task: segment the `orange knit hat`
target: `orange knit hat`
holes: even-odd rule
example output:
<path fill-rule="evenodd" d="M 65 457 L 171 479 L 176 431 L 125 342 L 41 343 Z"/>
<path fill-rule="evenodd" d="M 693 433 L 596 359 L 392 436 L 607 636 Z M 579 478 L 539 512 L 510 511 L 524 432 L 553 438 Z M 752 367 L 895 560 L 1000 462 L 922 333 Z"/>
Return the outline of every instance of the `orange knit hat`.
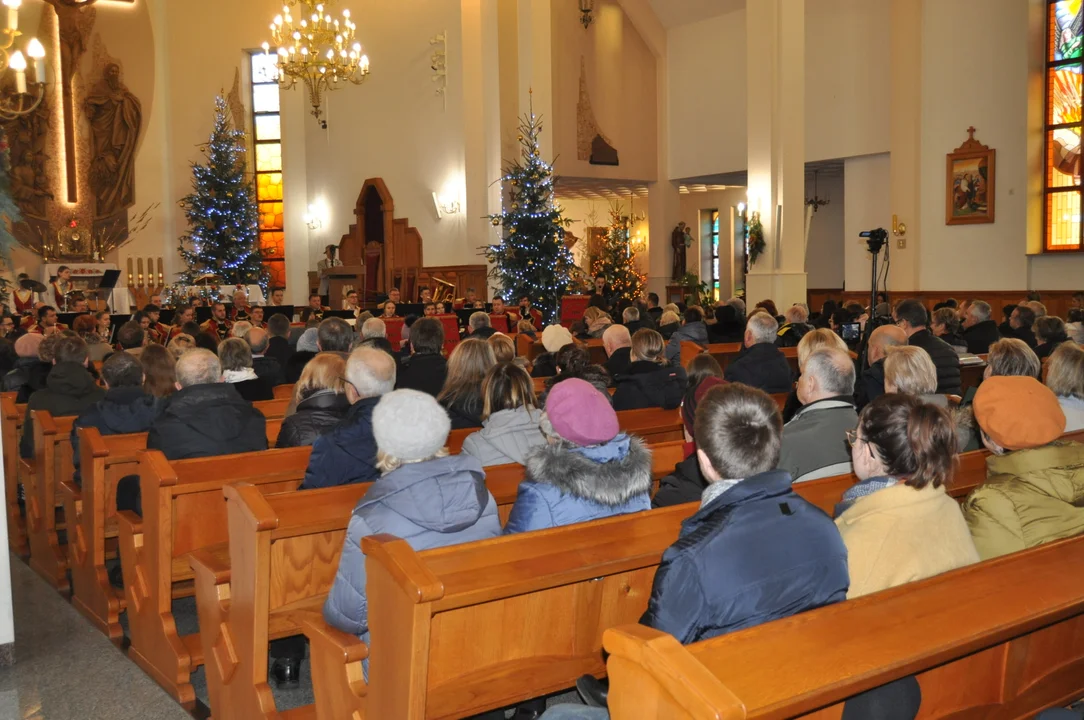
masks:
<path fill-rule="evenodd" d="M 1066 418 L 1055 394 L 1035 378 L 1019 376 L 994 376 L 983 381 L 973 400 L 974 416 L 980 427 L 993 442 L 1009 451 L 1039 447 L 1054 441 L 1063 434 L 1066 426 Z"/>

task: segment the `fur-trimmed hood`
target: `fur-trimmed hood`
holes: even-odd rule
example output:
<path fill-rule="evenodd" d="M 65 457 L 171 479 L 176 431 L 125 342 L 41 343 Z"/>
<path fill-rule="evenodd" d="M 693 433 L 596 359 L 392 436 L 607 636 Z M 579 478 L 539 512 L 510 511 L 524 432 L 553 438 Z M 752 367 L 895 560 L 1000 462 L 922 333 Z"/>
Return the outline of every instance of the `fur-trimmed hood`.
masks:
<path fill-rule="evenodd" d="M 650 494 L 652 483 L 651 453 L 639 437 L 629 437 L 629 449 L 625 458 L 605 463 L 597 463 L 580 454 L 562 447 L 558 444 L 539 447 L 528 456 L 525 466 L 526 480 L 537 483 L 548 484 L 567 494 L 609 506 L 621 505 L 638 495 Z"/>

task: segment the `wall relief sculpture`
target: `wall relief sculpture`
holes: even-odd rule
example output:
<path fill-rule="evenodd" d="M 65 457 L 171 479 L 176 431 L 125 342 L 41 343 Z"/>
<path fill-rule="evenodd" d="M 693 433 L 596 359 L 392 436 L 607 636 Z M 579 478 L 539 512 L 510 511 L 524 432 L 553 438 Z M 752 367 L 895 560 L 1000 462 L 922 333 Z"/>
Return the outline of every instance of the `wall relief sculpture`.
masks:
<path fill-rule="evenodd" d="M 595 117 L 592 107 L 587 85 L 586 66 L 585 60 L 581 55 L 581 61 L 579 91 L 579 99 L 577 105 L 577 151 L 578 159 L 597 165 L 608 165 L 615 166 L 619 165 L 618 152 L 611 142 L 603 135 Z"/>

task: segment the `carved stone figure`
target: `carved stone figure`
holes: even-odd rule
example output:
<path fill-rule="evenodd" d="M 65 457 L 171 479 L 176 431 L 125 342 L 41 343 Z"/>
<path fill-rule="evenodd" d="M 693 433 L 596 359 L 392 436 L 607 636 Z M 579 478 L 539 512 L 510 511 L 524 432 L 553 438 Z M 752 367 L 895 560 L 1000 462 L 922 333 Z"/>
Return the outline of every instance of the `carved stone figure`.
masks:
<path fill-rule="evenodd" d="M 120 80 L 120 66 L 112 63 L 106 66 L 103 77 L 88 93 L 85 106 L 91 129 L 92 141 L 90 180 L 96 199 L 96 216 L 105 218 L 134 204 L 134 168 L 137 144 L 142 122 L 141 103 Z"/>
<path fill-rule="evenodd" d="M 672 233 L 672 246 L 674 253 L 674 258 L 672 272 L 672 280 L 677 281 L 682 279 L 686 273 L 686 246 L 685 237 L 686 231 L 684 222 L 680 222 Z"/>
<path fill-rule="evenodd" d="M 13 162 L 10 175 L 12 195 L 24 212 L 29 215 L 41 218 L 46 216 L 46 199 L 53 199 L 53 194 L 43 187 L 45 178 L 39 174 L 39 169 L 34 156 L 31 152 L 25 152 L 17 161 Z"/>

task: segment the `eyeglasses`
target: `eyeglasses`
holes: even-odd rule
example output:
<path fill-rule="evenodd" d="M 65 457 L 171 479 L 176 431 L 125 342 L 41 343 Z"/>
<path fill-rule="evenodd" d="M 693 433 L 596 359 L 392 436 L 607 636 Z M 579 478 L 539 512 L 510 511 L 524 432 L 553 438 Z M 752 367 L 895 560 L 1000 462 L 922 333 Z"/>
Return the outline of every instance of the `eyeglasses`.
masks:
<path fill-rule="evenodd" d="M 866 444 L 867 450 L 872 458 L 876 459 L 876 456 L 874 452 L 873 445 L 859 436 L 857 428 L 853 430 L 845 431 L 845 436 L 848 446 L 853 449 L 856 443 L 861 440 Z"/>

